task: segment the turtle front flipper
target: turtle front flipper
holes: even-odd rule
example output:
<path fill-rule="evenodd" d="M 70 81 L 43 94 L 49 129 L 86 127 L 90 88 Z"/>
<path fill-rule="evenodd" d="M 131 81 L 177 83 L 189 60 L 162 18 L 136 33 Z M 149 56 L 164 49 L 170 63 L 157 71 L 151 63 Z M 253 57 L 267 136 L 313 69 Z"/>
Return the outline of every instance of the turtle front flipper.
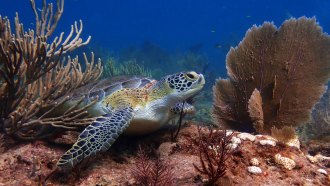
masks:
<path fill-rule="evenodd" d="M 108 150 L 122 132 L 128 127 L 130 122 L 133 117 L 133 110 L 130 106 L 119 110 L 116 110 L 110 114 L 106 114 L 97 118 L 94 122 L 84 129 L 84 131 L 80 134 L 78 139 L 76 143 L 66 152 L 62 156 L 57 163 L 57 166 L 63 170 L 71 169 L 80 162 L 89 157 L 95 155 L 99 152 L 104 152 Z"/>

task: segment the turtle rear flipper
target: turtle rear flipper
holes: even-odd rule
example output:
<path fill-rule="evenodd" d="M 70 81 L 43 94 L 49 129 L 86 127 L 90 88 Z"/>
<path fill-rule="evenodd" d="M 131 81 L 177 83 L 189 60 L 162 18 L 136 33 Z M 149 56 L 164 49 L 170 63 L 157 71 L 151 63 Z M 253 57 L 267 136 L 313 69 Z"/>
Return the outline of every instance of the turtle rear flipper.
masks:
<path fill-rule="evenodd" d="M 97 118 L 94 122 L 84 129 L 84 131 L 80 134 L 78 139 L 76 143 L 66 152 L 62 156 L 57 163 L 57 166 L 64 170 L 71 169 L 80 162 L 89 157 L 95 155 L 99 152 L 103 152 L 107 151 L 123 131 L 125 129 L 128 127 L 130 122 L 133 117 L 133 110 L 130 106 L 122 109 L 114 111 L 110 114 L 106 114 Z"/>

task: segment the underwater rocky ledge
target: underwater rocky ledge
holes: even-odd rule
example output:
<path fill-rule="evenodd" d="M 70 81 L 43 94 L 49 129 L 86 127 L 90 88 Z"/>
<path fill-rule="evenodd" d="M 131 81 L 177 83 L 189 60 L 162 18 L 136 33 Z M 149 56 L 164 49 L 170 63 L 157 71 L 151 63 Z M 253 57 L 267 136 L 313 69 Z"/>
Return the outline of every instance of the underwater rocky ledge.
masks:
<path fill-rule="evenodd" d="M 144 137 L 121 137 L 109 151 L 82 165 L 70 173 L 51 173 L 55 166 L 57 161 L 70 144 L 74 142 L 77 135 L 73 132 L 55 138 L 48 142 L 40 141 L 27 142 L 22 144 L 13 144 L 11 148 L 0 156 L 0 185 L 103 185 L 139 185 L 133 175 L 139 160 L 137 156 L 139 149 L 146 146 L 154 151 L 148 152 L 150 159 L 157 157 L 163 162 L 164 170 L 170 171 L 170 175 L 164 179 L 170 179 L 170 185 L 202 185 L 206 183 L 208 177 L 200 173 L 194 166 L 201 167 L 200 157 L 194 144 L 199 135 L 199 130 L 203 133 L 209 132 L 205 127 L 200 129 L 193 122 L 186 122 L 179 134 L 176 142 L 171 142 L 171 132 L 163 130 Z M 285 145 L 266 135 L 254 135 L 247 133 L 233 132 L 227 131 L 227 136 L 230 135 L 230 142 L 228 146 L 232 149 L 226 163 L 225 175 L 217 181 L 215 185 L 330 185 L 330 157 L 314 154 L 309 155 L 306 146 L 300 145 L 297 141 L 292 143 L 293 146 Z"/>

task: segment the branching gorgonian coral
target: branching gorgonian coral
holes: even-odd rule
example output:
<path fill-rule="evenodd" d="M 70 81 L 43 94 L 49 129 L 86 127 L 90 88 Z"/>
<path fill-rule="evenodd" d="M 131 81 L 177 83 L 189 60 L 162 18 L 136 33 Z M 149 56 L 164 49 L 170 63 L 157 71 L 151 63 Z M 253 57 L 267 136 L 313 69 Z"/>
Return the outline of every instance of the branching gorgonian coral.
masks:
<path fill-rule="evenodd" d="M 65 38 L 63 32 L 53 40 L 49 42 L 49 38 L 54 31 L 63 12 L 64 6 L 64 0 L 57 0 L 57 9 L 54 13 L 52 3 L 47 5 L 45 0 L 43 2 L 43 9 L 38 13 L 34 0 L 31 0 L 32 10 L 34 11 L 36 19 L 36 26 L 35 30 L 30 29 L 25 31 L 22 23 L 20 23 L 18 14 L 16 14 L 14 25 L 15 30 L 13 30 L 9 19 L 0 17 L 0 104 L 0 126 L 9 134 L 28 134 L 36 124 L 62 124 L 70 120 L 78 119 L 78 116 L 83 114 L 86 110 L 79 110 L 76 108 L 70 110 L 71 116 L 52 119 L 48 117 L 49 112 L 57 106 L 68 99 L 72 90 L 99 78 L 102 71 L 101 63 L 94 64 L 94 57 L 92 54 L 91 63 L 84 54 L 86 67 L 84 71 L 76 58 L 72 59 L 68 56 L 67 61 L 63 56 L 64 54 L 89 43 L 90 37 L 84 42 L 80 37 L 83 27 L 81 20 L 79 27 L 77 23 L 71 26 L 71 32 Z M 32 136 L 37 134 L 32 132 Z M 21 130 L 24 126 L 24 132 Z"/>

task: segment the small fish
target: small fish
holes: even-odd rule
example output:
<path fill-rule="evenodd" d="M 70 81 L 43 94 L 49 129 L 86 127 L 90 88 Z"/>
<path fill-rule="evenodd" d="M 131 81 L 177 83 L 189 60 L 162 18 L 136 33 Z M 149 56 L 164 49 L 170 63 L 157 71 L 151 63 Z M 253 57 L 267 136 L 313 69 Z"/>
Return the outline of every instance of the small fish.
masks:
<path fill-rule="evenodd" d="M 246 18 L 251 18 L 253 16 L 247 15 Z"/>
<path fill-rule="evenodd" d="M 215 33 L 217 31 L 215 29 L 211 29 L 211 33 Z"/>
<path fill-rule="evenodd" d="M 285 14 L 286 18 L 288 19 L 293 17 L 293 15 L 287 10 L 286 9 Z"/>
<path fill-rule="evenodd" d="M 220 49 L 221 47 L 222 49 L 222 45 L 220 44 L 216 44 L 215 47 Z"/>

